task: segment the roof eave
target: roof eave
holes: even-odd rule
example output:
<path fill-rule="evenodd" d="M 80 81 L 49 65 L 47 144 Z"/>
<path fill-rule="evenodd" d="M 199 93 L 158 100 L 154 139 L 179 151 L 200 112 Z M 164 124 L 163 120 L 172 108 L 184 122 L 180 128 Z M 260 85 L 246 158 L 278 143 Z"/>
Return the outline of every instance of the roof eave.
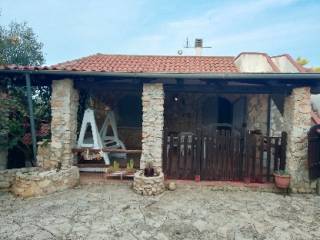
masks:
<path fill-rule="evenodd" d="M 320 80 L 320 73 L 158 73 L 136 72 L 106 72 L 84 71 L 75 71 L 41 70 L 0 70 L 0 73 L 15 74 L 20 74 L 43 75 L 49 75 L 80 76 L 119 77 L 142 78 L 172 78 L 195 79 L 293 79 L 291 80 L 309 79 Z"/>

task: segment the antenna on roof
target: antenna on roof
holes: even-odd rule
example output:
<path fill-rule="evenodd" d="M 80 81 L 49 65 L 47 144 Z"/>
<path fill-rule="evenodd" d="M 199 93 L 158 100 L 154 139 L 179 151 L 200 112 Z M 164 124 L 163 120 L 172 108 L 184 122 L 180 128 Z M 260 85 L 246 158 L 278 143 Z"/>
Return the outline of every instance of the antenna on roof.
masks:
<path fill-rule="evenodd" d="M 186 41 L 186 43 L 184 48 L 194 48 L 195 50 L 195 55 L 197 56 L 201 56 L 202 54 L 202 49 L 207 48 L 213 48 L 210 46 L 203 46 L 203 39 L 199 38 L 197 38 L 196 37 L 194 46 L 190 46 L 189 44 L 189 40 L 187 36 Z"/>

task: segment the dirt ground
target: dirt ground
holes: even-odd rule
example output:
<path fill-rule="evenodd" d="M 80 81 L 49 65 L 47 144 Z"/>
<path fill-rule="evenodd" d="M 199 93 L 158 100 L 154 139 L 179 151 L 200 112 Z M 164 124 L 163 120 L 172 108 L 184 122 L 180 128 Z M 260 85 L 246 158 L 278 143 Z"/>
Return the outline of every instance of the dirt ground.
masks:
<path fill-rule="evenodd" d="M 279 240 L 294 239 L 320 239 L 320 197 L 313 195 L 293 195 L 285 197 L 279 194 L 270 193 L 229 191 L 214 191 L 209 187 L 198 187 L 179 186 L 177 190 L 172 192 L 168 191 L 158 197 L 145 197 L 137 195 L 126 185 L 84 185 L 75 189 L 53 194 L 49 196 L 24 200 L 14 197 L 8 193 L 0 192 L 0 239 L 124 239 L 128 240 L 145 239 L 163 240 L 168 239 L 275 239 Z"/>

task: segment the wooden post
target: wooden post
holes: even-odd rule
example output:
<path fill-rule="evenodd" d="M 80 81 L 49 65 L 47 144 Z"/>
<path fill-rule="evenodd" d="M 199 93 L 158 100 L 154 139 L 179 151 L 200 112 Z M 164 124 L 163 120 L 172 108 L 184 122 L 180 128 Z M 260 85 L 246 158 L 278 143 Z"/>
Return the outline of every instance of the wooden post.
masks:
<path fill-rule="evenodd" d="M 281 170 L 285 170 L 286 168 L 286 157 L 287 141 L 287 134 L 286 132 L 282 132 L 281 135 L 281 149 L 280 162 L 279 169 Z"/>
<path fill-rule="evenodd" d="M 202 137 L 202 133 L 200 129 L 197 129 L 197 135 L 196 133 L 197 139 L 196 156 L 196 166 L 195 181 L 199 182 L 201 179 L 201 159 L 202 147 L 201 149 L 202 143 L 201 145 Z"/>

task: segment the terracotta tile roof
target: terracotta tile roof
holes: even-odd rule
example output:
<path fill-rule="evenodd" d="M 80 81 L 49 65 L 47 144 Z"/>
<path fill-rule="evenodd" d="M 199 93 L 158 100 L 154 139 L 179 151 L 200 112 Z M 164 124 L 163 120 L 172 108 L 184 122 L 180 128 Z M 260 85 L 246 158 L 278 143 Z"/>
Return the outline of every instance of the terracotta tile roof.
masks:
<path fill-rule="evenodd" d="M 88 71 L 111 72 L 126 72 L 149 73 L 228 73 L 239 72 L 234 64 L 234 57 L 190 56 L 154 56 L 132 55 L 111 55 L 97 54 L 94 55 L 54 65 L 48 68 L 52 70 Z"/>
<path fill-rule="evenodd" d="M 39 70 L 62 71 L 102 72 L 135 73 L 185 73 L 189 74 L 196 73 L 240 73 L 235 64 L 235 60 L 243 54 L 257 54 L 265 56 L 274 73 L 279 73 L 280 71 L 276 65 L 272 61 L 270 56 L 265 53 L 249 52 L 242 52 L 237 57 L 229 56 L 172 56 L 150 55 L 119 55 L 97 54 L 49 66 L 30 66 L 8 65 L 0 65 L 0 70 Z M 299 72 L 312 72 L 314 71 L 302 67 L 295 62 L 290 55 L 285 54 L 279 56 L 286 56 L 291 63 L 297 68 Z"/>

